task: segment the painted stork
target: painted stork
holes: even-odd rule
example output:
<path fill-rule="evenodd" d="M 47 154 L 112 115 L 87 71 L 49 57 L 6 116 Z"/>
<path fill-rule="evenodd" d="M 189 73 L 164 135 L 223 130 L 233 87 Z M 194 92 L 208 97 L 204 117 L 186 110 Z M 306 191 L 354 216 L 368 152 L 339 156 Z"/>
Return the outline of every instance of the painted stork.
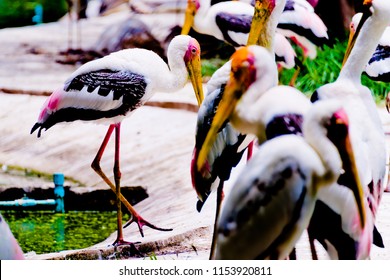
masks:
<path fill-rule="evenodd" d="M 200 46 L 194 38 L 186 35 L 179 35 L 172 40 L 168 48 L 168 65 L 154 52 L 143 49 L 127 49 L 116 52 L 97 60 L 92 61 L 85 64 L 75 71 L 62 87 L 53 92 L 42 107 L 38 120 L 30 132 L 37 130 L 40 138 L 42 129 L 46 130 L 59 122 L 69 122 L 77 120 L 90 121 L 110 124 L 107 133 L 95 158 L 92 163 L 92 167 L 96 172 L 111 188 L 117 194 L 118 222 L 118 233 L 115 245 L 127 244 L 123 239 L 122 229 L 121 210 L 121 200 L 133 216 L 126 226 L 135 221 L 143 237 L 142 227 L 146 225 L 152 228 L 162 230 L 143 219 L 123 196 L 120 192 L 120 181 L 121 175 L 119 166 L 120 130 L 122 120 L 136 109 L 141 106 L 156 92 L 173 92 L 183 87 L 187 82 L 189 76 L 193 85 L 198 102 L 203 99 L 203 93 L 200 69 Z M 100 161 L 106 146 L 115 129 L 115 140 L 114 185 L 103 172 L 100 166 Z"/>
<path fill-rule="evenodd" d="M 203 145 L 213 119 L 223 97 L 224 88 L 230 75 L 231 61 L 229 61 L 215 72 L 207 84 L 206 87 L 208 93 L 198 112 L 198 118 L 195 143 L 191 165 L 191 174 L 193 186 L 197 193 L 199 200 L 197 204 L 198 211 L 200 211 L 211 192 L 217 190 L 217 201 L 214 228 L 214 233 L 218 217 L 223 195 L 223 185 L 230 177 L 231 170 L 238 164 L 246 148 L 248 147 L 247 159 L 251 157 L 253 141 L 256 139 L 253 135 L 246 135 L 238 133 L 227 121 L 217 134 L 215 143 L 208 152 L 206 167 L 201 170 L 196 166 L 200 149 Z M 249 39 L 252 44 L 255 43 L 267 47 L 269 54 L 273 55 L 274 36 L 278 18 L 284 7 L 285 0 L 280 0 L 273 2 L 275 6 L 270 8 L 269 13 L 262 16 L 257 12 L 265 7 L 258 4 L 255 8 L 256 12 L 253 19 Z M 277 73 L 270 82 L 270 87 L 275 86 L 278 84 Z M 211 249 L 214 248 L 215 242 L 215 235 L 213 234 Z M 274 69 L 276 63 L 270 62 L 270 69 Z M 215 251 L 212 249 L 211 254 Z M 213 258 L 212 254 L 209 258 Z"/>
<path fill-rule="evenodd" d="M 188 5 L 185 14 L 185 21 L 182 30 L 182 34 L 188 34 L 192 26 L 198 33 L 210 35 L 235 47 L 243 46 L 247 45 L 254 9 L 252 5 L 238 1 L 230 1 L 217 3 L 211 6 L 211 0 L 188 0 Z M 285 68 L 289 69 L 294 67 L 297 61 L 295 52 L 287 39 L 279 33 L 275 33 L 275 52 L 276 60 Z M 263 1 L 268 14 L 270 14 L 272 10 L 276 0 Z"/>
<path fill-rule="evenodd" d="M 338 183 L 330 189 L 319 194 L 317 204 L 308 231 L 311 240 L 318 240 L 328 252 L 331 258 L 348 259 L 365 259 L 369 258 L 371 243 L 378 244 L 379 234 L 374 225 L 378 208 L 382 195 L 387 183 L 387 167 L 388 157 L 384 133 L 376 106 L 369 89 L 361 84 L 361 75 L 367 63 L 374 52 L 385 29 L 390 24 L 390 2 L 386 0 L 365 0 L 363 15 L 354 35 L 350 39 L 346 52 L 344 65 L 336 81 L 318 88 L 312 97 L 313 101 L 319 100 L 332 99 L 338 100 L 343 103 L 344 107 L 350 118 L 350 131 L 352 146 L 356 156 L 357 166 L 364 188 L 367 221 L 366 226 L 363 230 L 356 226 L 357 209 L 345 206 L 352 197 L 347 191 L 351 182 L 350 175 L 347 171 L 339 178 Z"/>
<path fill-rule="evenodd" d="M 0 213 L 0 260 L 20 260 L 24 259 L 24 257 L 23 252 L 15 238 L 12 233 L 8 225 Z"/>
<path fill-rule="evenodd" d="M 302 233 L 307 227 L 314 209 L 317 192 L 328 187 L 335 182 L 339 176 L 342 166 L 342 162 L 348 165 L 354 164 L 354 158 L 350 145 L 348 129 L 348 118 L 340 103 L 332 101 L 325 101 L 317 104 L 305 115 L 303 126 L 304 137 L 293 135 L 283 135 L 268 141 L 261 145 L 254 157 L 246 166 L 236 181 L 223 206 L 218 226 L 218 230 L 216 250 L 216 259 L 285 259 L 289 255 Z M 357 171 L 354 176 L 357 193 L 361 187 Z M 358 196 L 355 201 L 361 202 Z"/>

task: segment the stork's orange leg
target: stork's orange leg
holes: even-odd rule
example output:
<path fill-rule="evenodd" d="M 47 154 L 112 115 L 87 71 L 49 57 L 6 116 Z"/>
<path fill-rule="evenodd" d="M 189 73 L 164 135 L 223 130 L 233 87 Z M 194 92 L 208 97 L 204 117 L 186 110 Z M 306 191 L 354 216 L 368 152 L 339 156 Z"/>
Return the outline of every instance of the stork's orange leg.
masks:
<path fill-rule="evenodd" d="M 104 151 L 116 125 L 110 125 L 107 132 L 105 137 L 100 147 L 96 156 L 91 165 L 92 169 L 104 180 L 117 195 L 117 197 L 122 204 L 128 209 L 132 216 L 132 218 L 126 223 L 124 227 L 126 227 L 132 223 L 132 222 L 136 222 L 138 226 L 140 233 L 142 237 L 144 236 L 143 231 L 143 226 L 147 226 L 153 229 L 163 231 L 169 231 L 173 229 L 165 229 L 157 227 L 142 218 L 124 196 L 120 192 L 117 192 L 117 188 L 110 180 L 101 169 L 100 162 Z M 119 163 L 117 164 L 118 171 L 116 171 L 114 165 L 114 174 L 117 178 L 114 180 L 120 180 L 120 172 L 115 175 L 115 173 L 119 171 Z M 119 138 L 118 141 L 119 144 Z"/>

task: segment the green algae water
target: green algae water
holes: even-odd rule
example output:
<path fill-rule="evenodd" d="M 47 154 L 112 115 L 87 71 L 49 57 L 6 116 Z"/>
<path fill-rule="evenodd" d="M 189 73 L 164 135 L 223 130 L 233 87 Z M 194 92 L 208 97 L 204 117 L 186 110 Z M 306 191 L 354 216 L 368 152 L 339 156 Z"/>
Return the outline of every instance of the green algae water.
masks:
<path fill-rule="evenodd" d="M 105 240 L 109 235 L 117 229 L 116 218 L 116 211 L 112 212 L 84 211 L 70 211 L 66 213 L 55 213 L 51 211 L 2 211 L 1 213 L 9 225 L 11 230 L 18 241 L 24 253 L 33 251 L 38 254 L 57 252 L 65 250 L 81 249 L 88 247 Z M 123 218 L 125 223 L 131 216 L 124 213 Z"/>

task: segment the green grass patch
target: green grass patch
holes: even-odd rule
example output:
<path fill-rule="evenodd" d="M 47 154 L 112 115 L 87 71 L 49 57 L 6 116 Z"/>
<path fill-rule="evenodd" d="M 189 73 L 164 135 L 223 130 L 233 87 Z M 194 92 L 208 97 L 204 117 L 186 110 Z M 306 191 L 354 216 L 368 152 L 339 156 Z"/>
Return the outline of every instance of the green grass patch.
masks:
<path fill-rule="evenodd" d="M 342 42 L 338 41 L 331 47 L 325 45 L 323 49 L 318 50 L 318 56 L 314 60 L 308 59 L 304 62 L 304 67 L 299 74 L 295 86 L 305 94 L 310 95 L 318 88 L 324 84 L 334 82 L 337 78 L 341 69 L 345 51 L 347 45 L 347 41 Z M 363 85 L 367 86 L 372 92 L 377 103 L 381 103 L 385 98 L 390 89 L 389 83 L 381 82 L 377 82 L 370 79 L 363 73 L 361 81 Z M 279 78 L 282 84 L 288 84 L 295 70 L 291 69 L 289 70 L 283 70 Z M 296 50 L 299 57 L 302 57 L 300 50 Z"/>
<path fill-rule="evenodd" d="M 42 5 L 43 9 L 43 16 L 42 18 L 43 22 L 52 22 L 57 20 L 64 15 L 67 11 L 67 5 L 65 0 L 51 1 L 53 0 L 29 0 L 25 1 L 5 0 L 0 0 L 0 28 L 13 27 L 17 27 L 35 24 L 33 21 L 33 17 L 35 14 L 35 9 L 38 4 Z"/>
<path fill-rule="evenodd" d="M 38 254 L 57 252 L 67 250 L 82 249 L 103 241 L 113 232 L 117 229 L 117 216 L 116 211 L 69 211 L 66 213 L 54 213 L 50 211 L 2 211 L 2 215 L 7 222 L 16 239 L 17 239 L 24 253 L 33 251 Z M 122 219 L 124 223 L 131 217 L 125 212 Z"/>
<path fill-rule="evenodd" d="M 318 56 L 313 60 L 307 59 L 303 63 L 304 67 L 301 70 L 295 83 L 295 87 L 304 93 L 309 96 L 318 88 L 324 84 L 334 82 L 337 78 L 339 74 L 345 51 L 347 45 L 347 41 L 336 41 L 333 46 L 324 46 L 323 49 L 318 49 Z M 390 90 L 390 87 L 388 83 L 372 81 L 364 74 L 362 76 L 362 84 L 367 86 L 372 91 L 374 99 L 378 104 L 383 102 L 387 94 Z M 226 60 L 216 59 L 210 60 L 202 60 L 202 73 L 207 81 L 207 76 L 211 76 Z M 283 69 L 280 73 L 279 80 L 281 84 L 288 85 L 296 69 Z M 299 58 L 302 58 L 302 53 L 300 49 L 296 47 L 296 51 Z"/>
<path fill-rule="evenodd" d="M 202 76 L 206 78 L 211 77 L 213 73 L 223 65 L 227 60 L 216 57 L 217 58 L 206 59 L 202 59 Z"/>

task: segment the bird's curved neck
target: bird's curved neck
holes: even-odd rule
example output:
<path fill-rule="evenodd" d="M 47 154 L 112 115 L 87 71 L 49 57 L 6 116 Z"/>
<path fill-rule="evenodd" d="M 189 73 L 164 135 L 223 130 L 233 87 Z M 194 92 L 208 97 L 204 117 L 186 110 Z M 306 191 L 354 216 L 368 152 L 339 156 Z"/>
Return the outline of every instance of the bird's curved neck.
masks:
<path fill-rule="evenodd" d="M 256 103 L 261 97 L 264 93 L 273 87 L 277 86 L 278 82 L 278 73 L 275 65 L 275 69 L 267 71 L 267 75 L 253 83 L 237 105 L 236 109 L 233 114 L 232 122 L 236 128 L 245 133 L 254 133 L 257 127 L 259 115 L 257 111 Z"/>
<path fill-rule="evenodd" d="M 178 57 L 177 55 L 168 53 L 168 66 L 169 70 L 164 76 L 164 73 L 158 73 L 161 81 L 157 86 L 161 92 L 171 92 L 176 91 L 183 87 L 188 80 L 188 72 L 186 66 L 182 57 Z"/>
<path fill-rule="evenodd" d="M 366 65 L 374 52 L 383 33 L 385 29 L 390 23 L 390 15 L 386 20 L 382 17 L 376 16 L 374 13 L 364 24 L 362 28 L 354 46 L 348 58 L 340 72 L 339 78 L 347 78 L 355 81 L 360 83 L 361 74 L 364 70 Z"/>

